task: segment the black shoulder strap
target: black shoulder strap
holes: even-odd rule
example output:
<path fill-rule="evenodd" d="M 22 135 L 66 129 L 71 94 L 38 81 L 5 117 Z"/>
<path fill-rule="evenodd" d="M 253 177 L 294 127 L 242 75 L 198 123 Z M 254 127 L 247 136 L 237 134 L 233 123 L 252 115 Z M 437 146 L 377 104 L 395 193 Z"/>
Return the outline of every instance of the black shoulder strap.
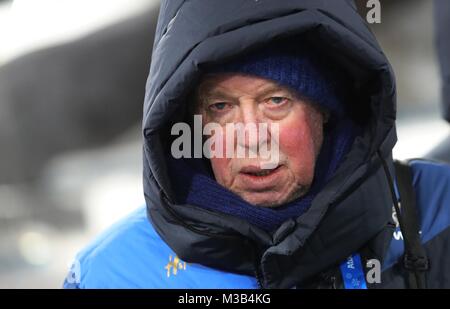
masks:
<path fill-rule="evenodd" d="M 413 182 L 412 174 L 410 166 L 406 163 L 395 161 L 396 178 L 401 201 L 399 205 L 395 205 L 396 210 L 405 245 L 405 251 L 403 259 L 403 266 L 408 272 L 408 278 L 409 288 L 416 289 L 421 289 L 426 288 L 426 272 L 429 268 L 429 262 L 424 248 L 421 242 L 420 235 L 420 228 L 416 205 L 416 197 Z"/>

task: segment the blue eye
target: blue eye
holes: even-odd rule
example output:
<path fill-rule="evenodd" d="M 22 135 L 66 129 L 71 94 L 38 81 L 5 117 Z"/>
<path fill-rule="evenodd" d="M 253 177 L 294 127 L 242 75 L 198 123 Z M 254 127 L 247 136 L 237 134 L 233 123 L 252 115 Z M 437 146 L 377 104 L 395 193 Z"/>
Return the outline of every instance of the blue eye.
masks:
<path fill-rule="evenodd" d="M 229 104 L 225 102 L 216 102 L 218 103 L 214 103 L 210 105 L 209 106 L 210 109 L 217 110 L 221 111 L 225 109 Z"/>
<path fill-rule="evenodd" d="M 279 105 L 285 102 L 286 98 L 284 97 L 271 97 L 270 99 L 270 103 L 272 103 L 276 105 Z"/>

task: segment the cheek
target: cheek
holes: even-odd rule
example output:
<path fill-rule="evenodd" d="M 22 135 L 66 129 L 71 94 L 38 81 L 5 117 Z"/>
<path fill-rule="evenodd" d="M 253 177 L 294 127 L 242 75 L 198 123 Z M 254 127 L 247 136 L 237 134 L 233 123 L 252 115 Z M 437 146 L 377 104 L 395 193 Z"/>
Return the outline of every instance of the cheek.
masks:
<path fill-rule="evenodd" d="M 229 167 L 229 159 L 223 158 L 211 158 L 210 161 L 211 165 L 216 181 L 220 184 L 225 186 L 230 182 L 232 177 L 231 173 L 231 169 Z"/>
<path fill-rule="evenodd" d="M 313 151 L 313 146 L 311 133 L 309 128 L 304 125 L 292 124 L 290 125 L 280 126 L 280 149 L 283 154 L 292 158 L 300 158 Z"/>
<path fill-rule="evenodd" d="M 316 141 L 320 136 L 312 130 L 322 129 L 303 121 L 297 121 L 288 124 L 280 125 L 280 153 L 285 156 L 286 162 L 291 170 L 293 172 L 297 175 L 313 175 L 316 156 L 318 149 L 317 144 L 321 141 Z"/>
<path fill-rule="evenodd" d="M 230 186 L 232 184 L 234 176 L 233 169 L 233 164 L 232 158 L 228 158 L 227 155 L 234 155 L 233 149 L 235 148 L 235 144 L 232 137 L 228 136 L 225 127 L 222 127 L 221 130 L 215 131 L 213 135 L 209 137 L 211 142 L 211 149 L 217 153 L 217 155 L 210 158 L 211 165 L 216 181 L 220 184 L 226 187 Z M 229 151 L 227 151 L 227 145 L 231 147 Z"/>

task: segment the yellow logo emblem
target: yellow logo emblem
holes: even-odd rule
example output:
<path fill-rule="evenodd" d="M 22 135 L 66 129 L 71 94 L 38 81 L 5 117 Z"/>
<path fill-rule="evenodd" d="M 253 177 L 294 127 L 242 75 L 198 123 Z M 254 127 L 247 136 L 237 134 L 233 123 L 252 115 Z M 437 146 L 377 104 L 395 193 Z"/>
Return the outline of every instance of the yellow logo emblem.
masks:
<path fill-rule="evenodd" d="M 177 275 L 178 270 L 186 270 L 186 262 L 181 261 L 176 255 L 173 260 L 172 262 L 172 255 L 169 255 L 169 261 L 165 268 L 167 271 L 167 277 L 170 277 L 171 272 L 171 270 L 173 275 Z"/>

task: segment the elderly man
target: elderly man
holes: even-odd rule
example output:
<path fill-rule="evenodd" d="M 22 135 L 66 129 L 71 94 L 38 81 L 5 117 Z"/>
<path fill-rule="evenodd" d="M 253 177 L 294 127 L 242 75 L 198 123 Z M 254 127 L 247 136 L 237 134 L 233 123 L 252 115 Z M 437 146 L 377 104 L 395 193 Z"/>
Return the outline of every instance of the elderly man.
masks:
<path fill-rule="evenodd" d="M 199 1 L 169 1 L 162 3 L 145 101 L 143 129 L 144 138 L 144 186 L 146 207 L 139 209 L 106 231 L 79 254 L 65 282 L 65 287 L 88 288 L 123 287 L 178 288 L 402 288 L 449 287 L 450 266 L 446 261 L 449 254 L 450 170 L 448 166 L 417 161 L 395 167 L 390 153 L 395 143 L 395 86 L 393 73 L 379 46 L 350 1 Z M 201 115 L 203 129 L 215 125 L 210 135 L 216 142 L 209 148 L 213 154 L 222 147 L 226 156 L 174 156 L 174 127 L 181 122 L 196 127 L 194 119 Z M 254 138 L 244 130 L 244 138 L 239 140 L 235 130 L 226 130 L 229 124 L 246 126 L 265 124 L 270 128 L 264 138 Z M 276 148 L 277 160 L 266 166 L 259 148 L 269 143 Z M 238 148 L 246 150 L 244 156 L 238 156 Z M 194 131 L 193 144 L 200 140 Z"/>

